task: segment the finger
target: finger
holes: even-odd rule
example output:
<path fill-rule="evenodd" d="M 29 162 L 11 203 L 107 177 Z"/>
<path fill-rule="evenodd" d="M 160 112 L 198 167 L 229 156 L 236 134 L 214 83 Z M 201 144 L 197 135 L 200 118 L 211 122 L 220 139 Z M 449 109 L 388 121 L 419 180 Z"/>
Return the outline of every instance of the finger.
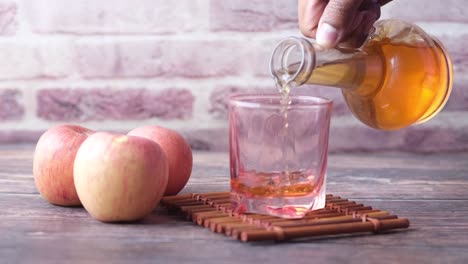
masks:
<path fill-rule="evenodd" d="M 381 6 L 377 1 L 373 0 L 367 0 L 363 2 L 359 8 L 359 11 L 368 11 L 369 15 L 371 15 L 375 16 L 375 20 L 376 20 L 380 17 L 381 13 Z"/>
<path fill-rule="evenodd" d="M 352 22 L 349 24 L 348 29 L 348 33 L 355 30 L 361 25 L 364 18 L 364 16 L 363 12 L 358 12 L 355 17 L 354 17 Z"/>
<path fill-rule="evenodd" d="M 373 12 L 376 16 L 376 20 L 380 15 L 380 7 L 376 0 L 363 0 L 360 6 L 359 7 L 357 12 L 353 19 L 349 24 L 348 29 L 346 33 L 348 35 L 352 32 L 356 30 L 359 26 L 361 26 L 363 20 L 368 12 L 362 12 L 364 11 L 368 11 Z M 345 38 L 347 37 L 343 37 L 343 39 Z"/>
<path fill-rule="evenodd" d="M 352 25 L 349 32 L 343 38 L 343 40 L 340 44 L 340 46 L 353 47 L 359 47 L 363 44 L 367 37 L 374 24 L 380 16 L 380 5 L 374 0 L 364 0 L 361 5 Z"/>
<path fill-rule="evenodd" d="M 354 19 L 361 4 L 363 0 L 330 0 L 326 6 L 320 19 L 318 29 L 316 34 L 317 42 L 321 45 L 328 48 L 333 47 L 350 31 L 349 28 Z"/>
<path fill-rule="evenodd" d="M 380 0 L 377 2 L 381 5 L 379 6 L 382 6 L 392 1 L 393 0 Z"/>
<path fill-rule="evenodd" d="M 377 21 L 380 15 L 377 15 L 373 12 L 366 12 L 365 17 L 363 20 L 363 26 L 364 34 L 368 35 L 376 21 Z"/>
<path fill-rule="evenodd" d="M 300 30 L 305 37 L 315 38 L 318 25 L 320 18 L 326 5 L 326 1 L 318 0 L 299 0 L 298 5 L 298 14 Z"/>
<path fill-rule="evenodd" d="M 377 17 L 374 12 L 364 11 L 363 12 L 359 12 L 361 13 L 363 18 L 360 24 L 351 32 L 348 35 L 340 45 L 342 47 L 349 47 L 354 48 L 362 46 L 363 43 L 367 40 L 369 32 L 377 19 Z"/>

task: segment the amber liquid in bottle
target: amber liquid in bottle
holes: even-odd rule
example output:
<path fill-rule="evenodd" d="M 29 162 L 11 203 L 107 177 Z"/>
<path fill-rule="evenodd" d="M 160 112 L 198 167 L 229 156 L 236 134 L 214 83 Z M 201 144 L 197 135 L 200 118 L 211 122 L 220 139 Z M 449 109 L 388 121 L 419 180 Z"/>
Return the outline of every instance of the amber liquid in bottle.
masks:
<path fill-rule="evenodd" d="M 317 67 L 307 82 L 342 87 L 344 98 L 349 108 L 362 122 L 371 127 L 382 129 L 396 129 L 408 126 L 414 123 L 422 122 L 436 114 L 443 106 L 448 96 L 447 84 L 451 81 L 449 65 L 444 65 L 445 55 L 442 49 L 437 45 L 433 47 L 393 43 L 388 38 L 377 41 L 373 41 L 363 48 L 365 55 L 359 54 L 349 60 L 337 61 Z"/>
<path fill-rule="evenodd" d="M 284 86 L 286 83 L 291 90 L 303 84 L 315 84 L 341 88 L 345 100 L 350 110 L 361 122 L 376 129 L 389 130 L 399 129 L 426 121 L 434 116 L 442 109 L 449 97 L 452 87 L 453 71 L 451 59 L 441 44 L 414 25 L 395 20 L 387 20 L 377 24 L 379 36 L 370 39 L 359 49 L 348 49 L 338 48 L 330 53 L 332 57 L 321 50 L 315 48 L 309 49 L 309 54 L 313 55 L 307 60 L 303 60 L 307 57 L 302 53 L 303 59 L 289 55 L 290 50 L 297 51 L 286 45 L 283 50 L 278 49 L 273 58 L 272 63 L 272 73 L 277 83 Z M 288 60 L 292 60 L 291 64 L 283 63 Z M 304 66 L 308 63 L 308 68 Z"/>

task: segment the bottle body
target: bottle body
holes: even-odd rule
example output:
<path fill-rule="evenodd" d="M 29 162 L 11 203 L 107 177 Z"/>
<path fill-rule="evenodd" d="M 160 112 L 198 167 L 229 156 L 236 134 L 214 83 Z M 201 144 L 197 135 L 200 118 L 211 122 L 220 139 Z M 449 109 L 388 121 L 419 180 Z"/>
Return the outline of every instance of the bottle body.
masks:
<path fill-rule="evenodd" d="M 397 20 L 383 20 L 375 24 L 375 31 L 360 49 L 344 49 L 338 48 L 331 51 L 324 51 L 315 45 L 301 47 L 301 53 L 305 54 L 299 59 L 286 58 L 293 64 L 300 60 L 312 60 L 314 66 L 310 69 L 287 66 L 291 64 L 283 60 L 283 64 L 288 70 L 279 70 L 285 72 L 292 72 L 296 69 L 301 71 L 295 76 L 282 73 L 283 83 L 293 83 L 297 86 L 303 84 L 316 84 L 341 88 L 345 100 L 350 110 L 360 121 L 369 126 L 377 129 L 390 130 L 402 128 L 429 120 L 442 109 L 450 94 L 452 83 L 453 73 L 452 64 L 449 56 L 441 44 L 429 36 L 416 26 Z M 307 76 L 301 79 L 297 76 Z"/>

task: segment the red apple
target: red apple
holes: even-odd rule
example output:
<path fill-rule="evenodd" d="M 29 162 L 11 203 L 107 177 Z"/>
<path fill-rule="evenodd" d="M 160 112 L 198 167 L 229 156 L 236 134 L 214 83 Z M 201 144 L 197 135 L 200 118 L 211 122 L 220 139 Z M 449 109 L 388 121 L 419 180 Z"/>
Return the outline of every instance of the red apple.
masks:
<path fill-rule="evenodd" d="M 166 156 L 158 144 L 148 139 L 105 132 L 97 132 L 88 138 L 81 146 L 76 156 L 74 166 L 74 180 L 78 195 L 85 209 L 95 218 L 104 222 L 131 221 L 138 220 L 149 214 L 158 204 L 162 197 L 167 184 L 168 172 L 168 166 Z"/>
<path fill-rule="evenodd" d="M 143 127 L 136 128 L 129 132 L 128 135 L 143 137 L 154 141 L 159 144 L 164 151 L 168 160 L 169 168 L 169 173 L 168 184 L 164 195 L 175 195 L 181 191 L 188 181 L 192 170 L 192 162 L 193 160 L 191 147 L 187 142 L 180 134 L 173 130 L 159 126 L 145 126 Z"/>
<path fill-rule="evenodd" d="M 75 206 L 81 204 L 75 189 L 73 178 L 73 165 L 76 154 L 83 141 L 95 131 L 76 125 L 64 124 L 49 129 L 41 136 L 36 146 L 33 163 L 33 173 L 36 186 L 41 195 L 49 202 L 53 204 L 65 206 Z"/>

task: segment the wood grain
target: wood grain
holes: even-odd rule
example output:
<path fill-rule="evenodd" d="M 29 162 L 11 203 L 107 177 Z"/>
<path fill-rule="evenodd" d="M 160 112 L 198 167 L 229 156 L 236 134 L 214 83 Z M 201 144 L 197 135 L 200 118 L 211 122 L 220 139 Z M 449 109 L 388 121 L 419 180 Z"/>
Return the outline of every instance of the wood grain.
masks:
<path fill-rule="evenodd" d="M 96 262 L 127 263 L 131 262 L 170 263 L 344 263 L 465 263 L 468 258 L 468 160 L 468 154 L 413 155 L 400 153 L 358 154 L 338 154 L 330 156 L 327 183 L 328 192 L 343 196 L 410 219 L 412 224 L 409 230 L 381 235 L 359 235 L 301 240 L 284 243 L 263 243 L 244 244 L 208 231 L 167 212 L 164 208 L 157 208 L 150 216 L 139 222 L 131 224 L 106 224 L 93 220 L 82 207 L 70 208 L 50 205 L 42 199 L 35 188 L 32 173 L 33 146 L 1 146 L 0 151 L 0 263 L 37 263 Z M 226 153 L 195 152 L 193 174 L 183 193 L 223 191 L 229 189 L 229 178 L 228 157 Z"/>

